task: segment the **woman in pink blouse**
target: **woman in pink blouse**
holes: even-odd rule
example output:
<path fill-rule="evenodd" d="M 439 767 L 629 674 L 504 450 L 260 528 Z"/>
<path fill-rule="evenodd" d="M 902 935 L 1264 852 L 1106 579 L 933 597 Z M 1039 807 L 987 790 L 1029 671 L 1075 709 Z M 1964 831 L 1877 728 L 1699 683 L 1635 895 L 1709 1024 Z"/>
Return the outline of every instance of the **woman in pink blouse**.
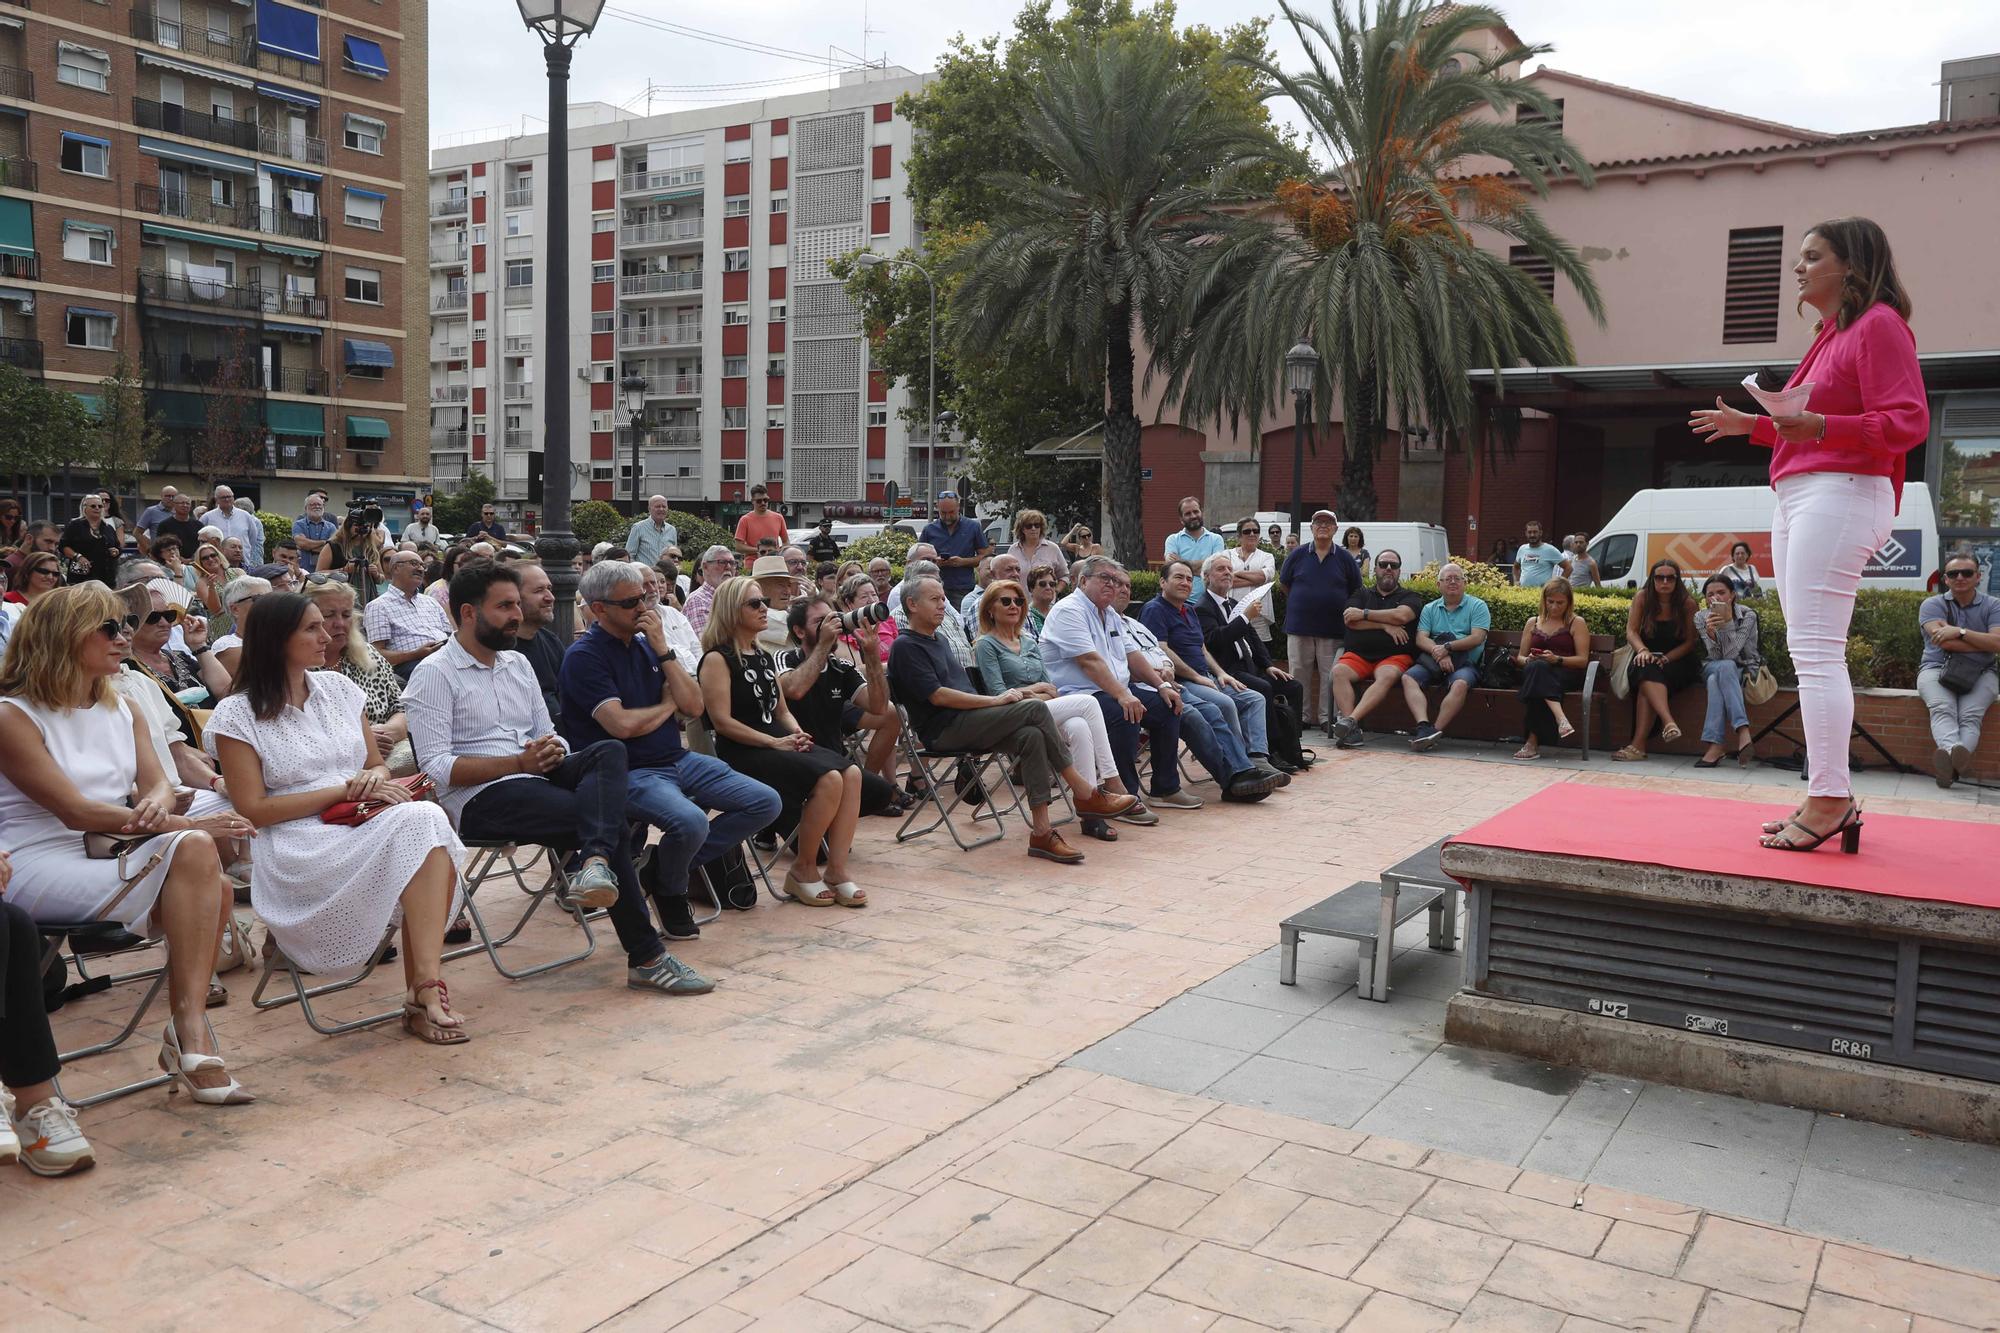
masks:
<path fill-rule="evenodd" d="M 1912 305 L 1896 275 L 1887 238 L 1877 223 L 1860 217 L 1820 223 L 1805 234 L 1795 268 L 1800 306 L 1811 305 L 1820 313 L 1816 336 L 1788 385 L 1813 384 L 1805 411 L 1777 419 L 1738 412 L 1718 398 L 1716 409 L 1693 412 L 1689 425 L 1707 441 L 1740 434 L 1774 450 L 1770 473 L 1777 500 L 1771 536 L 1775 579 L 1799 682 L 1799 703 L 1808 751 L 1808 798 L 1788 822 L 1765 824 L 1765 847 L 1809 852 L 1839 833 L 1843 852 L 1858 851 L 1861 810 L 1852 797 L 1847 756 L 1854 706 L 1844 649 L 1854 600 L 1867 560 L 1888 539 L 1904 481 L 1906 454 L 1929 436 L 1929 411 L 1908 319 Z"/>

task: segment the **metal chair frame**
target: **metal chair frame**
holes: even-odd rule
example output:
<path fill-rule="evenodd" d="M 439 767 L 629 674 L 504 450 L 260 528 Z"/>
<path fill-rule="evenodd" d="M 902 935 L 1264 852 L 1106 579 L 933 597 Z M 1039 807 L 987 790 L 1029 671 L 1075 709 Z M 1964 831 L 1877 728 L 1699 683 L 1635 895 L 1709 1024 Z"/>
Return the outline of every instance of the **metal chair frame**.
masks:
<path fill-rule="evenodd" d="M 1003 818 L 1006 813 L 1022 810 L 1023 799 L 1008 770 L 1005 751 L 939 750 L 922 744 L 902 702 L 894 702 L 901 724 L 900 744 L 913 773 L 922 779 L 926 788 L 895 834 L 899 844 L 924 836 L 943 826 L 961 851 L 969 851 L 1004 838 Z M 951 817 L 954 811 L 969 803 L 953 774 L 941 774 L 931 766 L 935 762 L 940 770 L 947 765 L 972 767 L 967 785 L 975 783 L 984 789 L 988 813 L 982 815 L 974 805 L 973 822 L 993 821 L 994 832 L 968 840 Z M 987 775 L 995 771 L 1009 798 L 1004 806 L 993 800 L 993 787 Z M 935 818 L 917 828 L 917 821 L 926 814 L 926 805 L 937 812 Z M 954 795 L 947 803 L 941 795 L 943 784 L 950 783 Z"/>
<path fill-rule="evenodd" d="M 118 1032 L 107 1040 L 59 1053 L 59 1069 L 119 1047 L 130 1038 L 144 1020 L 166 983 L 166 967 L 161 965 L 107 978 L 108 986 L 141 980 L 149 982 L 138 1002 Z M 73 935 L 109 932 L 121 928 L 116 922 L 74 922 L 36 923 L 43 940 L 42 970 L 45 975 L 61 954 L 63 942 L 68 941 L 72 949 L 69 960 L 82 980 L 92 980 L 80 958 L 75 953 Z M 62 1091 L 60 1072 L 54 1081 L 59 1095 L 72 1106 L 83 1109 L 170 1083 L 172 1077 L 163 1072 L 84 1097 L 72 1097 Z M 148 941 L 144 947 L 154 947 L 164 942 Z"/>
<path fill-rule="evenodd" d="M 523 864 L 520 843 L 508 841 L 465 840 L 465 846 L 477 852 L 465 876 L 465 906 L 479 940 L 443 954 L 443 961 L 451 961 L 484 951 L 499 974 L 511 980 L 524 980 L 591 957 L 597 947 L 587 913 L 569 900 L 570 881 L 563 861 L 576 850 L 572 847 L 534 846 L 534 854 Z M 545 901 L 554 896 L 559 909 L 576 921 L 584 937 L 584 947 L 576 952 L 520 969 L 509 968 L 501 959 L 498 949 L 516 939 Z M 477 903 L 477 890 L 490 880 L 511 878 L 531 900 L 511 928 L 495 939 Z M 547 862 L 547 876 L 540 888 L 530 888 L 528 878 L 538 862 Z M 502 859 L 506 862 L 505 869 L 497 868 Z"/>

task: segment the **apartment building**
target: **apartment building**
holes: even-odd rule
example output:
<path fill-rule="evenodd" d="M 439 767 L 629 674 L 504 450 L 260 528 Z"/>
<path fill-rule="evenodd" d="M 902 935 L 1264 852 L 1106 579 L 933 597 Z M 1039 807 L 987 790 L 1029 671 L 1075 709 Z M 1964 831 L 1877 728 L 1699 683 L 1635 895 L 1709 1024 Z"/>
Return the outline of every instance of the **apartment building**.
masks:
<path fill-rule="evenodd" d="M 552 200 L 538 186 L 548 167 L 545 135 L 478 143 L 436 151 L 430 172 L 431 468 L 436 489 L 451 492 L 475 468 L 493 477 L 504 514 L 525 519 L 542 503 L 544 395 L 561 393 L 570 411 L 573 498 L 623 502 L 659 492 L 679 506 L 722 513 L 761 481 L 794 513 L 815 513 L 826 503 L 880 503 L 892 478 L 905 490 L 922 476 L 923 433 L 914 447 L 899 413 L 902 395 L 869 370 L 868 346 L 853 306 L 826 261 L 864 246 L 892 254 L 915 242 L 904 172 L 912 132 L 893 105 L 923 77 L 888 67 L 844 76 L 836 89 L 635 119 L 600 103 L 571 107 L 568 199 Z M 541 307 L 549 209 L 568 210 L 573 383 L 550 385 L 542 369 L 548 312 Z M 635 433 L 621 381 L 644 379 L 641 419 Z M 948 475 L 959 456 L 940 448 L 937 474 Z"/>
<path fill-rule="evenodd" d="M 39 0 L 0 4 L 0 358 L 94 403 L 120 357 L 144 382 L 150 413 L 164 436 L 145 489 L 225 479 L 263 508 L 295 514 L 309 488 L 328 488 L 337 507 L 352 498 L 383 499 L 392 515 L 418 494 L 428 469 L 424 373 L 407 374 L 407 349 L 429 324 L 424 281 L 406 279 L 406 255 L 422 255 L 427 225 L 421 201 L 405 205 L 405 181 L 423 181 L 427 168 L 427 8 L 417 0 L 253 0 Z M 73 515 L 72 494 L 93 478 L 55 478 L 30 507 Z M 218 412 L 247 423 L 218 445 Z"/>

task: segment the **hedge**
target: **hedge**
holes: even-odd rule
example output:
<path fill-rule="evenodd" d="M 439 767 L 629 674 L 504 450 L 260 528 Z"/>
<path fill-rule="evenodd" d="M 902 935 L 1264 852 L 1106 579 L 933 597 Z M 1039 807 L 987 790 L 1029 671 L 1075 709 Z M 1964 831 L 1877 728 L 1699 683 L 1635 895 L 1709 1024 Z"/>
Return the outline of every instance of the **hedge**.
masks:
<path fill-rule="evenodd" d="M 255 515 L 264 529 L 265 537 L 263 548 L 266 562 L 277 562 L 276 549 L 279 543 L 292 538 L 292 519 L 269 511 L 255 510 Z"/>

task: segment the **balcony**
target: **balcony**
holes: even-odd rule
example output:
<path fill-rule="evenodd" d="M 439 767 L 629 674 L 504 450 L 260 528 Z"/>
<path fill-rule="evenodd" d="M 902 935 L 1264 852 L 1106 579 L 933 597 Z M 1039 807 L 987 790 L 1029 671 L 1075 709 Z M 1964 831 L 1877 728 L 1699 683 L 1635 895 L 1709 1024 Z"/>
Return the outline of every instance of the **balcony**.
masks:
<path fill-rule="evenodd" d="M 523 284 L 510 284 L 505 287 L 503 304 L 510 307 L 533 304 L 534 290 L 532 284 Z"/>
<path fill-rule="evenodd" d="M 450 474 L 439 471 L 441 467 L 448 466 L 434 456 L 431 483 L 432 493 L 437 496 L 456 495 L 464 487 L 466 480 L 462 459 L 460 463 L 460 471 Z"/>
<path fill-rule="evenodd" d="M 135 96 L 132 101 L 134 122 L 139 128 L 167 132 L 253 152 L 259 149 L 259 126 L 254 120 L 240 120 L 192 110 L 180 105 Z"/>
<path fill-rule="evenodd" d="M 247 23 L 244 28 L 244 42 L 250 59 L 242 62 L 248 64 L 254 61 L 254 68 L 317 86 L 324 86 L 326 75 L 322 62 L 302 60 L 296 57 L 261 48 L 256 45 L 256 25 Z"/>
<path fill-rule="evenodd" d="M 646 375 L 646 397 L 675 397 L 699 395 L 702 390 L 703 377 L 699 374 L 679 375 Z"/>
<path fill-rule="evenodd" d="M 535 252 L 535 239 L 533 235 L 517 235 L 502 238 L 502 257 L 532 257 Z"/>
<path fill-rule="evenodd" d="M 533 429 L 518 428 L 505 430 L 502 437 L 504 447 L 510 449 L 532 449 L 534 433 Z"/>
<path fill-rule="evenodd" d="M 457 216 L 466 214 L 469 208 L 468 195 L 464 193 L 453 193 L 431 202 L 430 217 L 435 218 Z"/>
<path fill-rule="evenodd" d="M 625 297 L 700 292 L 703 287 L 703 273 L 698 269 L 676 271 L 629 274 L 620 277 L 620 294 Z"/>
<path fill-rule="evenodd" d="M 532 183 L 516 185 L 507 189 L 504 196 L 504 207 L 509 209 L 531 207 L 534 201 L 534 188 Z"/>
<path fill-rule="evenodd" d="M 506 335 L 504 342 L 504 355 L 523 355 L 532 354 L 533 350 L 534 338 L 532 334 L 523 334 L 519 335 Z"/>
<path fill-rule="evenodd" d="M 15 337 L 0 337 L 0 364 L 11 366 L 31 376 L 40 376 L 44 369 L 44 346 L 41 340 Z"/>
<path fill-rule="evenodd" d="M 174 219 L 253 230 L 258 230 L 259 210 L 253 205 L 215 202 L 208 196 L 165 190 L 155 184 L 135 184 L 135 205 L 138 211 Z"/>
<path fill-rule="evenodd" d="M 430 401 L 434 404 L 462 404 L 469 401 L 469 386 L 462 384 L 451 384 L 442 386 L 432 385 L 430 392 Z"/>
<path fill-rule="evenodd" d="M 646 450 L 698 450 L 701 444 L 701 432 L 699 426 L 652 426 L 641 430 L 640 447 Z M 632 446 L 632 431 L 629 425 L 619 427 L 616 432 L 616 444 L 619 449 L 629 451 Z M 645 469 L 650 472 L 657 470 L 654 459 L 649 458 Z"/>
<path fill-rule="evenodd" d="M 38 164 L 32 160 L 24 157 L 0 157 L 0 188 L 12 188 L 31 192 L 38 189 Z"/>
<path fill-rule="evenodd" d="M 174 16 L 162 15 L 149 6 L 136 6 L 130 17 L 130 34 L 135 38 L 189 54 L 254 68 L 255 63 L 251 48 L 252 29 L 240 38 L 229 30 L 226 21 L 220 26 L 210 24 L 207 14 L 184 5 Z"/>
<path fill-rule="evenodd" d="M 178 274 L 141 270 L 138 275 L 139 295 L 145 300 L 198 307 L 209 310 L 230 310 L 259 313 L 266 308 L 266 290 L 257 284 L 239 284 Z"/>
<path fill-rule="evenodd" d="M 704 480 L 698 472 L 687 475 L 674 474 L 658 475 L 648 471 L 640 489 L 649 494 L 659 494 L 670 500 L 704 498 Z"/>
<path fill-rule="evenodd" d="M 666 244 L 701 240 L 705 220 L 699 217 L 686 219 L 669 220 L 623 226 L 620 230 L 621 244 L 628 247 Z"/>
<path fill-rule="evenodd" d="M 28 280 L 40 280 L 39 254 L 25 256 L 10 254 L 0 254 L 0 278 L 10 278 Z"/>
<path fill-rule="evenodd" d="M 439 314 L 466 311 L 469 305 L 469 292 L 462 290 L 450 290 L 434 295 L 432 303 L 432 312 Z"/>
<path fill-rule="evenodd" d="M 26 69 L 9 65 L 0 65 L 0 97 L 31 101 L 35 98 L 33 73 Z"/>
<path fill-rule="evenodd" d="M 326 372 L 318 367 L 304 366 L 280 366 L 271 368 L 268 374 L 270 391 L 306 395 L 325 395 L 328 391 L 329 378 Z"/>
<path fill-rule="evenodd" d="M 434 363 L 466 360 L 468 356 L 468 347 L 464 344 L 449 344 L 444 346 L 432 345 L 430 351 L 430 360 Z"/>
<path fill-rule="evenodd" d="M 318 294 L 294 291 L 282 291 L 266 287 L 263 291 L 264 303 L 263 308 L 266 314 L 321 319 L 328 318 L 327 297 Z"/>
<path fill-rule="evenodd" d="M 508 379 L 503 381 L 503 401 L 532 401 L 534 381 L 526 379 Z"/>
<path fill-rule="evenodd" d="M 258 125 L 258 147 L 263 154 L 283 156 L 311 164 L 324 165 L 327 161 L 327 144 L 324 139 L 269 125 Z"/>
<path fill-rule="evenodd" d="M 258 212 L 260 230 L 267 234 L 317 241 L 325 240 L 326 226 L 325 218 L 317 214 L 300 214 L 287 209 L 261 208 Z"/>
<path fill-rule="evenodd" d="M 463 264 L 469 259 L 469 246 L 464 241 L 455 243 L 431 244 L 429 248 L 429 262 L 433 266 Z"/>
<path fill-rule="evenodd" d="M 430 433 L 431 448 L 434 452 L 439 451 L 463 453 L 468 447 L 468 432 L 463 429 L 432 429 Z"/>
<path fill-rule="evenodd" d="M 267 445 L 264 451 L 266 470 L 285 470 L 323 472 L 330 471 L 329 452 L 323 441 L 296 441 L 280 436 L 274 444 Z"/>
<path fill-rule="evenodd" d="M 216 350 L 189 350 L 153 354 L 144 359 L 147 379 L 156 384 L 217 387 L 224 378 L 227 359 Z M 323 396 L 327 391 L 327 374 L 321 368 L 308 366 L 281 366 L 266 368 L 254 362 L 246 366 L 247 376 L 241 387 L 252 394 L 268 391 Z"/>
<path fill-rule="evenodd" d="M 704 180 L 704 167 L 688 167 L 674 170 L 656 172 L 640 171 L 627 173 L 621 177 L 622 192 L 635 192 L 673 189 L 701 184 Z"/>
<path fill-rule="evenodd" d="M 653 347 L 698 346 L 701 341 L 701 327 L 696 322 L 676 325 L 628 326 L 619 330 L 619 346 L 628 348 Z"/>

